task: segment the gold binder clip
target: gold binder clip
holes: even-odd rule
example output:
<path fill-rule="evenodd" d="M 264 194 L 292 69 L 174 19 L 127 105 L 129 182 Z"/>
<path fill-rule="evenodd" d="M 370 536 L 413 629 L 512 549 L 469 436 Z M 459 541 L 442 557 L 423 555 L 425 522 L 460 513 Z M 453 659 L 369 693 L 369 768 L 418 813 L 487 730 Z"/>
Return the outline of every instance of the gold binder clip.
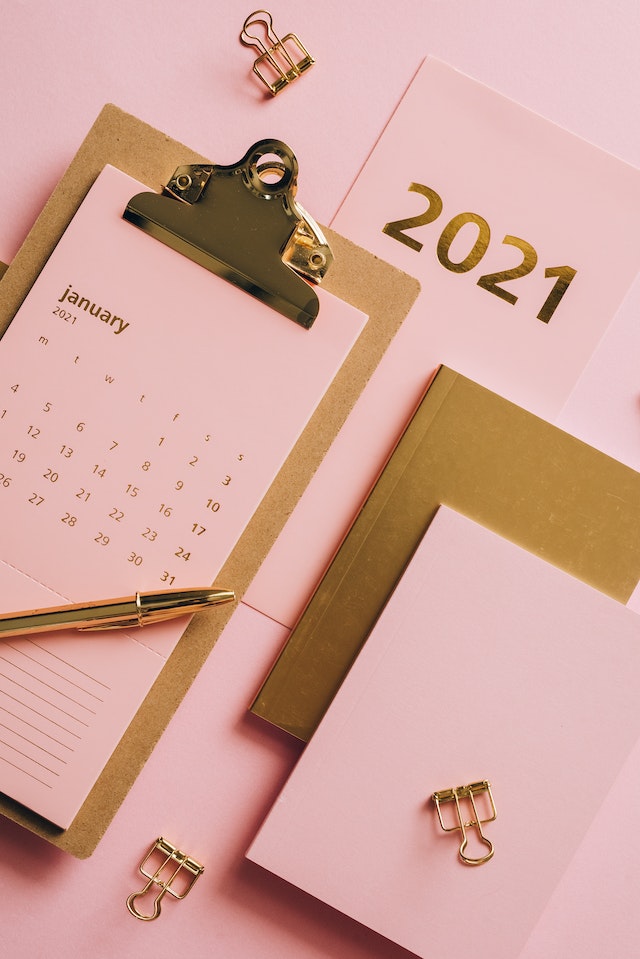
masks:
<path fill-rule="evenodd" d="M 160 914 L 162 900 L 166 893 L 176 899 L 184 899 L 197 879 L 204 870 L 204 866 L 182 852 L 166 840 L 160 836 L 152 845 L 139 866 L 139 871 L 148 881 L 140 891 L 129 896 L 126 902 L 129 912 L 138 919 L 145 921 L 155 920 Z M 150 911 L 145 913 L 137 907 L 136 900 L 145 896 L 152 899 Z M 159 863 L 153 872 L 146 866 L 154 855 Z M 160 891 L 155 894 L 155 887 Z"/>
<path fill-rule="evenodd" d="M 479 865 L 491 859 L 494 853 L 493 843 L 483 834 L 482 825 L 496 820 L 496 811 L 489 781 L 484 780 L 433 793 L 432 798 L 435 804 L 441 827 L 445 832 L 461 830 L 462 839 L 459 849 L 459 857 L 466 865 Z M 469 840 L 466 831 L 469 827 L 476 830 L 479 841 L 487 847 L 488 851 L 485 855 L 475 858 L 466 855 L 466 849 Z M 454 801 L 456 809 L 456 821 L 454 825 L 446 826 L 443 820 L 441 805 Z M 483 818 L 478 812 L 475 797 L 480 794 L 485 794 L 488 802 L 489 815 Z M 470 806 L 472 814 L 470 818 L 462 812 L 461 800 Z"/>
<path fill-rule="evenodd" d="M 273 31 L 271 14 L 264 10 L 258 10 L 248 16 L 244 23 L 240 38 L 243 45 L 255 47 L 261 54 L 254 63 L 253 70 L 270 92 L 274 96 L 311 66 L 315 61 L 295 34 L 289 33 L 281 40 Z M 270 46 L 266 45 L 258 36 L 248 32 L 248 28 L 257 25 L 263 27 Z"/>
<path fill-rule="evenodd" d="M 333 254 L 319 226 L 296 200 L 298 164 L 294 153 L 284 142 L 273 139 L 264 139 L 254 144 L 240 161 L 232 165 L 194 164 L 178 167 L 164 189 L 164 195 L 151 192 L 137 194 L 127 204 L 123 217 L 152 236 L 214 273 L 241 288 L 307 329 L 311 327 L 319 312 L 319 300 L 311 285 L 320 283 L 333 261 Z"/>

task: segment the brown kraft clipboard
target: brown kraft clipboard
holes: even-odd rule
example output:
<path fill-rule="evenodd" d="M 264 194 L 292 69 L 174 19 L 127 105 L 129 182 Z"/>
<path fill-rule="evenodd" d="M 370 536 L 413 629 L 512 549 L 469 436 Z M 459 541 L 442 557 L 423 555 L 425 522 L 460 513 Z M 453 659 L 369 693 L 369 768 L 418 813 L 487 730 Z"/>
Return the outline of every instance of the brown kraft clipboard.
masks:
<path fill-rule="evenodd" d="M 369 321 L 218 577 L 220 582 L 233 582 L 237 598 L 241 598 L 400 325 L 419 293 L 419 282 L 331 231 L 325 231 L 336 259 L 322 286 L 367 314 Z M 2 296 L 0 304 L 0 335 L 4 332 L 99 172 L 109 163 L 156 191 L 180 164 L 211 161 L 109 103 L 102 110 L 20 250 L 2 278 Z M 233 612 L 233 606 L 226 606 L 195 616 L 70 827 L 63 831 L 10 799 L 0 795 L 0 812 L 78 858 L 86 858 L 93 852 Z M 235 158 L 220 156 L 216 162 L 231 163 Z"/>

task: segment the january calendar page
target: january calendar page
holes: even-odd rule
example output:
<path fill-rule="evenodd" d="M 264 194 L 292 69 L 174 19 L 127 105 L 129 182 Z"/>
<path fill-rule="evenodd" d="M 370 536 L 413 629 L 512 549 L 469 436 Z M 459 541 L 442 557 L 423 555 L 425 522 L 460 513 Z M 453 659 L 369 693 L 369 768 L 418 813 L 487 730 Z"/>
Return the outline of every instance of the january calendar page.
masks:
<path fill-rule="evenodd" d="M 125 222 L 121 213 L 142 184 L 108 166 L 97 179 L 0 342 L 0 606 L 2 612 L 128 595 L 137 591 L 212 583 L 366 322 L 362 314 L 336 298 L 321 294 L 321 314 L 311 330 L 306 330 Z M 4 732 L 0 739 L 0 790 L 61 827 L 68 826 L 185 628 L 184 620 L 128 632 L 48 635 L 0 641 L 0 707 Z"/>

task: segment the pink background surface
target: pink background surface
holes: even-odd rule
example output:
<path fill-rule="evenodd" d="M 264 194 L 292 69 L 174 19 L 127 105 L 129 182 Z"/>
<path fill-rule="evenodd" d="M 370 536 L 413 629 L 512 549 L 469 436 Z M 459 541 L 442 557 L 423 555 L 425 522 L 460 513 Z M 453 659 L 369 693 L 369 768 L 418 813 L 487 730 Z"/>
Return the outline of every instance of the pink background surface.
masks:
<path fill-rule="evenodd" d="M 241 46 L 237 36 L 252 5 L 149 2 L 52 5 L 41 0 L 7 3 L 0 38 L 2 150 L 0 258 L 9 262 L 103 104 L 109 100 L 223 164 L 237 161 L 253 141 L 271 135 L 289 142 L 300 160 L 299 200 L 320 222 L 329 223 L 424 57 L 430 53 L 636 166 L 640 166 L 640 128 L 633 118 L 640 81 L 640 12 L 636 0 L 619 0 L 606 6 L 595 0 L 532 0 L 526 4 L 505 0 L 406 0 L 400 5 L 329 0 L 316 7 L 280 2 L 270 4 L 277 33 L 297 32 L 318 62 L 304 77 L 274 100 L 266 99 L 250 71 L 254 52 Z M 4 952 L 35 959 L 56 953 L 84 957 L 180 954 L 187 942 L 194 957 L 216 954 L 242 959 L 258 954 L 275 959 L 395 959 L 405 953 L 243 861 L 243 854 L 298 753 L 297 746 L 243 712 L 285 634 L 280 629 L 253 631 L 251 611 L 243 609 L 216 648 L 93 857 L 79 863 L 8 822 L 0 821 L 0 915 Z M 526 959 L 580 954 L 587 959 L 635 955 L 640 933 L 638 859 L 625 831 L 610 829 L 640 802 L 640 752 L 635 751 L 525 949 Z M 637 280 L 558 423 L 637 469 L 640 465 L 640 390 L 636 360 L 640 343 L 640 286 Z M 141 887 L 136 863 L 160 833 L 205 863 L 207 870 L 184 903 L 169 902 L 157 923 L 139 924 L 125 912 L 125 896 Z"/>

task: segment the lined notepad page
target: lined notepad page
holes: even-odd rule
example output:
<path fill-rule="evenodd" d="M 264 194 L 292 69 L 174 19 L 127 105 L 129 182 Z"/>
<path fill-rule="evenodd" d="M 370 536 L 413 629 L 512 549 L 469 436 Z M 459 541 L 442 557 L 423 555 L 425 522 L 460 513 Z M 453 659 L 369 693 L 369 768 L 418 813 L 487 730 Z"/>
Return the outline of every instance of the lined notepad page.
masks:
<path fill-rule="evenodd" d="M 366 322 L 364 315 L 336 298 L 321 292 L 321 314 L 309 332 L 122 220 L 127 201 L 145 187 L 110 166 L 97 179 L 0 343 L 0 607 L 3 612 L 132 594 L 140 590 L 211 584 Z M 68 632 L 0 641 L 0 790 L 61 827 L 69 825 L 185 628 L 185 619 L 139 630 L 87 634 Z"/>

